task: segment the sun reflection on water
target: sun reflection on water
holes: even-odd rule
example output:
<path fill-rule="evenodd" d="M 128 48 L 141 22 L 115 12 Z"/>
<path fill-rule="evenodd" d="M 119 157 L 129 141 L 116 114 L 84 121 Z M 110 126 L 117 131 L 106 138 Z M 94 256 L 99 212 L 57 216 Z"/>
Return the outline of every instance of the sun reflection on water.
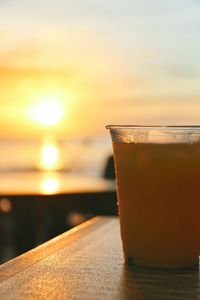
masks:
<path fill-rule="evenodd" d="M 42 193 L 47 195 L 57 193 L 59 191 L 60 187 L 60 183 L 59 179 L 57 175 L 53 173 L 52 174 L 50 173 L 51 174 L 46 174 L 44 178 L 42 179 L 40 188 Z"/>
<path fill-rule="evenodd" d="M 60 150 L 59 146 L 57 142 L 51 138 L 48 138 L 44 140 L 41 148 L 40 157 L 39 168 L 42 170 L 47 171 L 52 170 L 56 170 L 60 168 L 60 160 L 61 162 L 60 154 Z"/>

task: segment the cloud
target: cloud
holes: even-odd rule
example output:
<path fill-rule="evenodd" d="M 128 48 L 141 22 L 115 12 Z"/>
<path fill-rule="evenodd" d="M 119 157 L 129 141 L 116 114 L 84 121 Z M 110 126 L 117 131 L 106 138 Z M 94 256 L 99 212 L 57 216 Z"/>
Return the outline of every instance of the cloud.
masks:
<path fill-rule="evenodd" d="M 25 60 L 29 59 L 30 60 L 34 58 L 37 54 L 38 52 L 36 47 L 33 46 L 35 45 L 31 45 L 28 43 L 19 41 L 19 44 L 15 45 L 15 44 L 7 49 L 1 49 L 0 52 L 0 64 L 5 64 L 5 65 L 14 63 L 15 62 L 22 59 Z"/>
<path fill-rule="evenodd" d="M 34 78 L 46 77 L 57 76 L 62 76 L 70 78 L 76 76 L 76 71 L 71 69 L 65 69 L 61 70 L 52 68 L 43 68 L 45 69 L 30 67 L 17 67 L 0 65 L 0 77 L 1 79 L 6 78 L 10 79 L 25 78 L 29 77 Z"/>
<path fill-rule="evenodd" d="M 188 79 L 192 79 L 196 77 L 199 77 L 200 75 L 199 71 L 198 71 L 193 68 L 188 67 L 183 65 L 169 65 L 167 69 L 167 70 L 166 74 L 172 76 L 179 78 Z"/>
<path fill-rule="evenodd" d="M 43 91 L 48 91 L 53 93 L 57 91 L 60 91 L 64 93 L 70 93 L 71 83 L 75 81 L 77 76 L 77 71 L 72 69 L 59 70 L 51 69 L 45 69 L 30 67 L 26 67 L 0 66 L 0 80 L 1 100 L 0 98 L 1 106 L 1 110 L 5 107 L 7 110 L 11 106 L 17 110 L 20 103 L 24 105 L 34 100 L 34 95 L 42 92 Z"/>
<path fill-rule="evenodd" d="M 12 2 L 12 0 L 0 0 L 0 5 L 9 5 L 10 2 Z"/>

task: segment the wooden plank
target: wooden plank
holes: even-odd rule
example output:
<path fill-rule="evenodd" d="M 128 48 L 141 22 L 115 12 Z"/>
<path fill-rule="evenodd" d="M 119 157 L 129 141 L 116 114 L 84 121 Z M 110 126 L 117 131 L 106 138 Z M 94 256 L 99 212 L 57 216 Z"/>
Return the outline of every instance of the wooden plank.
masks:
<path fill-rule="evenodd" d="M 200 293 L 200 286 L 199 273 L 198 269 L 170 270 L 148 269 L 137 267 L 128 268 L 124 266 L 119 231 L 118 218 L 102 217 L 104 218 L 96 218 L 62 235 L 0 267 L 1 280 L 0 285 L 0 299 L 112 299 L 171 299 L 175 300 L 181 299 L 194 300 L 199 299 Z"/>

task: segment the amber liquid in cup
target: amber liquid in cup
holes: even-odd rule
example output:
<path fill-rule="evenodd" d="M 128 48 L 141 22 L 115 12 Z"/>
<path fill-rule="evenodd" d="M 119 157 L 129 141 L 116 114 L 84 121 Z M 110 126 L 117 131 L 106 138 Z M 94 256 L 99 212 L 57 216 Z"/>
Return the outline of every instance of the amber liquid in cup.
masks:
<path fill-rule="evenodd" d="M 117 183 L 117 187 L 121 235 L 125 259 L 128 263 L 157 267 L 186 267 L 198 264 L 200 251 L 200 143 L 160 143 L 127 143 L 113 142 Z"/>

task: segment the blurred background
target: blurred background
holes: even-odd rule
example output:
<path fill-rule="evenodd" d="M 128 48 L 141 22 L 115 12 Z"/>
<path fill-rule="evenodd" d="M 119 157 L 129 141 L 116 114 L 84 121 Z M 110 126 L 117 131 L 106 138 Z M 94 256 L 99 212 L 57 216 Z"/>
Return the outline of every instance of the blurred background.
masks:
<path fill-rule="evenodd" d="M 113 0 L 57 0 L 56 2 L 47 0 L 0 0 L 0 196 L 0 252 L 1 260 L 4 261 L 53 236 L 46 234 L 46 229 L 52 221 L 53 215 L 44 203 L 52 202 L 59 203 L 58 198 L 61 194 L 67 201 L 77 195 L 78 199 L 86 199 L 93 193 L 93 199 L 106 199 L 114 201 L 115 191 L 111 182 L 114 177 L 112 171 L 106 176 L 107 162 L 112 150 L 108 132 L 104 128 L 105 124 L 200 124 L 200 96 L 200 62 L 199 58 L 200 48 L 200 2 L 196 0 L 161 1 L 157 0 L 126 0 L 117 2 Z M 67 225 L 62 225 L 58 231 L 54 230 L 54 235 L 63 231 L 98 213 L 116 214 L 116 207 L 106 210 L 87 209 L 80 212 L 80 205 L 75 200 L 72 211 L 64 207 L 65 216 L 68 215 Z M 22 245 L 33 232 L 22 233 L 22 228 L 35 226 L 42 220 L 46 222 L 37 231 L 37 239 L 18 251 L 15 250 L 17 243 Z M 32 205 L 39 202 L 44 204 L 35 214 L 34 220 L 30 221 L 33 210 Z M 54 226 L 60 215 L 55 217 Z M 41 211 L 49 212 L 42 215 Z M 109 197 L 104 195 L 109 192 Z"/>

